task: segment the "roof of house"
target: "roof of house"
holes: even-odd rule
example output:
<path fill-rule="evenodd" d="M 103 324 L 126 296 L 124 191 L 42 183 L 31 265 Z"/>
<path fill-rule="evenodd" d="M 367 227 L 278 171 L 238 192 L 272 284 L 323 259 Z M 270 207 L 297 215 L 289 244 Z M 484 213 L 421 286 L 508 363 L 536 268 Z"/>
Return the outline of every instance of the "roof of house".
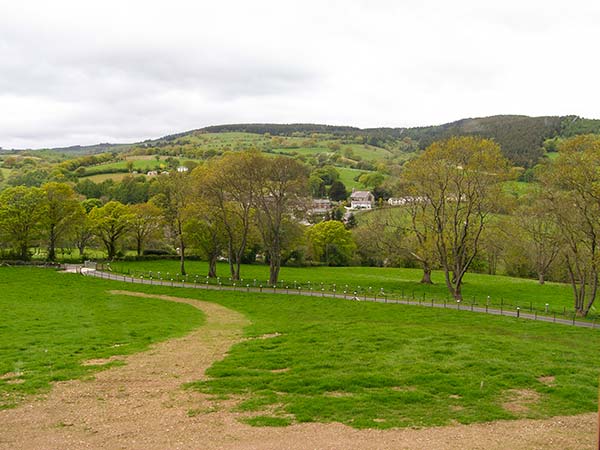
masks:
<path fill-rule="evenodd" d="M 368 191 L 353 191 L 351 195 L 351 200 L 360 201 L 369 201 L 373 199 L 373 195 Z"/>

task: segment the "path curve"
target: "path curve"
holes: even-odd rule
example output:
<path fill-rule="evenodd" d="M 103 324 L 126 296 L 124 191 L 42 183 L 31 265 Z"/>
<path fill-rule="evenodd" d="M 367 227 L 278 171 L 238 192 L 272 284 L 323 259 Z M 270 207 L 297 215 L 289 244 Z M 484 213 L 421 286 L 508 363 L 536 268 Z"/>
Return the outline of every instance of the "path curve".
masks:
<path fill-rule="evenodd" d="M 121 291 L 110 291 L 114 294 L 150 297 L 190 304 L 206 313 L 206 323 L 197 330 L 185 336 L 157 344 L 147 351 L 122 357 L 127 364 L 97 373 L 92 381 L 76 380 L 56 383 L 49 394 L 41 399 L 10 410 L 0 411 L 0 448 L 12 449 L 155 448 L 186 448 L 186 429 L 191 424 L 186 412 L 207 401 L 201 395 L 181 388 L 182 384 L 203 378 L 205 370 L 218 360 L 222 359 L 233 344 L 241 339 L 243 327 L 249 323 L 245 316 L 217 304 L 176 297 Z"/>
<path fill-rule="evenodd" d="M 589 414 L 540 420 L 501 421 L 483 424 L 446 426 L 426 429 L 358 430 L 339 424 L 300 424 L 282 428 L 255 428 L 238 422 L 243 413 L 235 413 L 226 405 L 216 405 L 206 396 L 191 390 L 181 390 L 182 383 L 203 378 L 204 371 L 215 361 L 224 357 L 231 345 L 241 340 L 242 328 L 249 323 L 242 315 L 218 305 L 184 298 L 123 291 L 111 291 L 116 294 L 151 297 L 191 304 L 206 313 L 206 325 L 186 336 L 158 344 L 148 351 L 125 357 L 126 365 L 97 373 L 93 380 L 57 383 L 46 397 L 11 410 L 0 411 L 0 449 L 262 449 L 524 449 L 595 449 L 596 414 Z M 191 418 L 188 411 L 195 411 Z"/>

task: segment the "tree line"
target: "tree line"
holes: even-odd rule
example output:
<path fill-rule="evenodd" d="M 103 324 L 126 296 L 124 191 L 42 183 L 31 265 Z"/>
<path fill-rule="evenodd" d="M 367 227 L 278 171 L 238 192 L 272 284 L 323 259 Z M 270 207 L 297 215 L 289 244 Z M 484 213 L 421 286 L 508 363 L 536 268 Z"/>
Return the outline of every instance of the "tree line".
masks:
<path fill-rule="evenodd" d="M 389 208 L 393 215 L 365 213 L 359 223 L 332 214 L 310 227 L 305 220 L 310 204 L 310 191 L 320 188 L 304 163 L 290 157 L 266 155 L 256 151 L 228 153 L 203 163 L 190 172 L 174 172 L 157 177 L 150 200 L 132 205 L 90 198 L 82 199 L 68 183 L 50 182 L 38 187 L 15 186 L 0 192 L 0 233 L 3 252 L 28 260 L 31 248 L 44 243 L 48 260 L 56 260 L 58 246 L 74 245 L 82 256 L 91 245 L 102 244 L 109 259 L 115 258 L 123 244 L 142 255 L 146 246 L 169 243 L 179 254 L 181 274 L 186 274 L 185 261 L 191 249 L 209 261 L 208 276 L 216 276 L 218 259 L 225 256 L 232 280 L 240 280 L 242 263 L 261 255 L 269 266 L 269 284 L 276 284 L 282 264 L 307 258 L 313 262 L 335 265 L 354 263 L 358 254 L 364 263 L 397 265 L 400 261 L 418 265 L 423 269 L 423 283 L 431 283 L 431 270 L 442 269 L 448 292 L 460 302 L 465 274 L 484 260 L 490 273 L 495 273 L 499 259 L 525 261 L 543 284 L 553 269 L 573 286 L 575 311 L 585 317 L 597 297 L 600 250 L 600 136 L 584 135 L 561 141 L 558 158 L 536 167 L 536 188 L 516 201 L 504 193 L 504 182 L 516 176 L 497 142 L 476 136 L 455 137 L 433 142 L 421 155 L 405 164 L 398 176 L 392 177 L 393 191 L 402 200 L 399 208 Z M 324 169 L 316 175 L 333 183 L 334 175 Z"/>

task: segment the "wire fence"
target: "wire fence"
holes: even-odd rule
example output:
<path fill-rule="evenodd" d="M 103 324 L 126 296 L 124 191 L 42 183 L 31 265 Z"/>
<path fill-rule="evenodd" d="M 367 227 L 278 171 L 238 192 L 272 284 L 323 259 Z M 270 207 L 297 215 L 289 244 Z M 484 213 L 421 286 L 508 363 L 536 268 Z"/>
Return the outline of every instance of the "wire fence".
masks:
<path fill-rule="evenodd" d="M 186 275 L 146 271 L 129 271 L 125 273 L 112 272 L 109 265 L 98 264 L 95 270 L 91 269 L 81 273 L 85 275 L 132 283 L 172 287 L 179 287 L 255 293 L 289 294 L 316 297 L 338 298 L 350 300 L 396 304 L 415 305 L 476 312 L 563 324 L 589 328 L 599 328 L 597 316 L 579 317 L 575 312 L 564 307 L 558 310 L 552 308 L 547 304 L 541 308 L 531 303 L 523 306 L 503 300 L 493 302 L 489 297 L 483 302 L 464 299 L 460 301 L 432 296 L 416 295 L 414 291 L 409 293 L 387 292 L 383 289 L 375 289 L 369 286 L 365 287 L 333 283 L 317 283 L 280 280 L 275 286 L 258 279 L 235 280 L 220 277 L 214 278 L 197 275 Z"/>

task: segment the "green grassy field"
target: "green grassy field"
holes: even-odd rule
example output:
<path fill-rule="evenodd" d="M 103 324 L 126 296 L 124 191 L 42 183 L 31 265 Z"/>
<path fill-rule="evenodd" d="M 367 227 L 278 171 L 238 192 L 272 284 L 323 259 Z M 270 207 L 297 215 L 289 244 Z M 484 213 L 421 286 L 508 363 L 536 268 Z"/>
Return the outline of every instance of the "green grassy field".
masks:
<path fill-rule="evenodd" d="M 350 190 L 353 188 L 360 189 L 364 188 L 359 182 L 354 180 L 355 177 L 363 173 L 369 173 L 369 171 L 362 170 L 343 167 L 336 167 L 336 169 L 340 175 L 340 181 L 343 182 L 347 189 Z"/>
<path fill-rule="evenodd" d="M 50 269 L 32 268 L 0 268 L 0 391 L 0 409 L 13 406 L 26 395 L 34 394 L 48 390 L 51 382 L 84 377 L 99 368 L 80 364 L 86 360 L 136 352 L 146 349 L 151 343 L 184 334 L 202 323 L 203 317 L 199 311 L 191 306 L 152 299 L 143 299 L 108 294 L 106 290 L 114 288 L 114 284 L 56 272 Z"/>
<path fill-rule="evenodd" d="M 274 149 L 273 152 L 277 153 L 291 155 L 289 154 L 294 154 L 306 156 L 314 156 L 323 153 L 328 154 L 332 153 L 330 149 L 323 147 L 300 147 L 298 148 L 282 148 Z"/>
<path fill-rule="evenodd" d="M 600 346 L 600 333 L 532 322 L 453 311 L 313 298 L 282 298 L 275 296 L 256 296 L 249 301 L 247 296 L 212 292 L 209 297 L 228 307 L 244 312 L 254 323 L 248 330 L 249 337 L 279 333 L 275 338 L 249 340 L 234 347 L 226 359 L 215 364 L 207 373 L 213 379 L 193 384 L 196 389 L 219 396 L 232 396 L 242 398 L 239 410 L 261 413 L 255 424 L 284 424 L 292 422 L 341 422 L 357 428 L 368 427 L 378 428 L 443 425 L 454 422 L 467 423 L 524 417 L 534 418 L 595 411 L 600 354 L 591 350 Z M 525 406 L 519 413 L 504 406 L 522 391 L 533 392 L 538 401 Z M 553 379 L 552 386 L 545 384 L 543 379 Z"/>
<path fill-rule="evenodd" d="M 86 168 L 86 174 L 92 175 L 104 173 L 108 170 L 120 169 L 123 170 L 127 169 L 127 165 L 129 162 L 133 163 L 133 170 L 141 171 L 145 172 L 149 170 L 155 170 L 157 166 L 161 164 L 164 166 L 164 161 L 160 161 L 144 159 L 136 159 L 130 158 L 126 161 L 120 161 L 109 163 L 93 166 Z"/>
<path fill-rule="evenodd" d="M 81 177 L 82 180 L 85 179 L 92 181 L 96 183 L 100 183 L 106 180 L 111 179 L 116 182 L 118 182 L 122 180 L 128 176 L 132 175 L 128 173 L 101 173 L 99 174 Z"/>
<path fill-rule="evenodd" d="M 123 289 L 173 295 L 215 302 L 244 314 L 252 321 L 245 331 L 246 339 L 235 345 L 224 360 L 214 364 L 208 371 L 209 379 L 189 386 L 212 395 L 216 399 L 239 399 L 238 410 L 254 412 L 248 422 L 257 425 L 284 425 L 294 422 L 340 422 L 358 428 L 384 428 L 480 422 L 521 417 L 535 418 L 595 411 L 597 394 L 600 331 L 457 311 L 322 298 L 196 290 L 111 282 L 41 269 L 0 269 L 3 291 L 12 294 L 0 298 L 3 320 L 0 326 L 0 373 L 20 371 L 26 383 L 13 385 L 0 378 L 0 395 L 14 397 L 14 389 L 28 387 L 23 393 L 47 388 L 48 381 L 83 376 L 91 370 L 78 365 L 82 360 L 141 350 L 152 340 L 181 333 L 202 323 L 190 306 L 155 300 L 106 295 L 107 289 Z M 506 403 L 517 402 L 525 391 L 527 400 L 516 410 Z M 271 338 L 252 339 L 267 335 Z"/>
<path fill-rule="evenodd" d="M 378 147 L 368 145 L 356 144 L 342 144 L 343 149 L 347 147 L 353 150 L 354 155 L 358 156 L 364 160 L 369 161 L 380 161 L 386 158 L 391 156 L 391 154 L 388 150 Z"/>
<path fill-rule="evenodd" d="M 382 288 L 389 297 L 428 300 L 434 299 L 439 300 L 449 299 L 442 271 L 434 271 L 432 278 L 435 285 L 424 285 L 420 283 L 422 271 L 418 269 L 361 267 L 282 267 L 279 287 L 292 287 L 301 285 L 304 290 L 312 288 L 319 291 L 323 288 L 330 292 L 335 282 L 335 290 L 341 295 L 345 289 L 349 294 L 355 291 L 361 294 L 380 293 Z M 573 302 L 571 287 L 565 284 L 548 282 L 540 286 L 536 281 L 527 279 L 468 273 L 465 278 L 463 289 L 465 304 L 474 301 L 481 305 L 485 304 L 489 295 L 491 306 L 520 307 L 526 309 L 530 306 L 545 310 L 545 304 L 549 303 L 549 310 L 559 313 L 572 310 Z M 138 262 L 119 262 L 111 264 L 114 271 L 138 274 L 152 272 L 156 278 L 159 271 L 164 279 L 178 278 L 179 262 L 170 259 Z M 241 272 L 243 280 L 241 284 L 265 284 L 268 277 L 268 267 L 263 265 L 243 265 Z M 199 261 L 187 261 L 188 280 L 193 281 L 198 274 L 199 282 L 206 281 L 207 263 Z M 218 266 L 218 273 L 223 282 L 229 283 L 228 265 L 221 262 Z"/>

